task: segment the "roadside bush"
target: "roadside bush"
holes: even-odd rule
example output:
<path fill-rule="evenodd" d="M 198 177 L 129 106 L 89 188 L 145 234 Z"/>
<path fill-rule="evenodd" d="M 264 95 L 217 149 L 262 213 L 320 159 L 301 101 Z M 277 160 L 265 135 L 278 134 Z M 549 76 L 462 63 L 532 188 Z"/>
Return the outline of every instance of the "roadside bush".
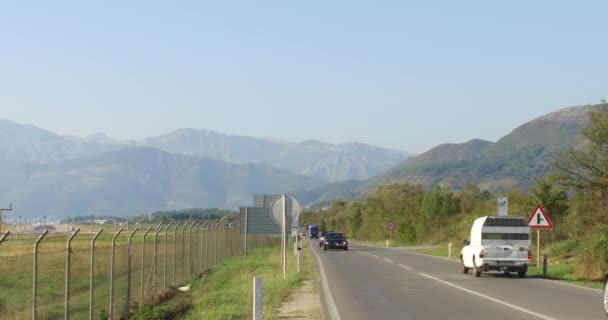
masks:
<path fill-rule="evenodd" d="M 603 276 L 608 269 L 608 237 L 604 237 L 599 239 L 591 239 L 582 243 L 582 247 L 579 254 L 575 274 L 579 277 L 592 280 L 601 280 Z"/>

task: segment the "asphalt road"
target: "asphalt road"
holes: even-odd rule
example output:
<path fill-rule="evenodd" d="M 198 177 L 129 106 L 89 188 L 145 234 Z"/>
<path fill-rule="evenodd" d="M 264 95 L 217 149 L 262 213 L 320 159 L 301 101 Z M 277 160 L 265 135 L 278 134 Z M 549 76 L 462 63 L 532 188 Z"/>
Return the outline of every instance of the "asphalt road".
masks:
<path fill-rule="evenodd" d="M 319 248 L 317 240 L 312 240 L 313 249 L 321 265 L 319 269 L 325 274 L 320 278 L 326 282 L 331 300 L 325 307 L 336 312 L 340 320 L 374 319 L 419 319 L 423 320 L 442 319 L 510 319 L 562 319 L 566 320 L 605 319 L 602 308 L 602 291 L 576 287 L 536 278 L 519 279 L 516 275 L 510 277 L 494 274 L 483 274 L 479 279 L 470 274 L 461 274 L 460 262 L 418 254 L 404 250 L 352 245 L 349 251 L 337 250 L 326 252 Z"/>

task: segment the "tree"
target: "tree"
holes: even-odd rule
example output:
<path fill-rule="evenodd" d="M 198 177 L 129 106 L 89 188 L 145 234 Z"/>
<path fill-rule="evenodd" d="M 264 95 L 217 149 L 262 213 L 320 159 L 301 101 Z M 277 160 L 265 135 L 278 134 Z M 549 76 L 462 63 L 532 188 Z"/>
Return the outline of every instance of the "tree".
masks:
<path fill-rule="evenodd" d="M 581 134 L 584 140 L 582 145 L 572 149 L 553 163 L 558 170 L 558 177 L 563 184 L 580 190 L 595 191 L 602 193 L 608 192 L 608 104 L 604 103 L 597 109 L 589 112 L 589 121 L 587 126 L 581 130 Z"/>
<path fill-rule="evenodd" d="M 584 142 L 557 159 L 553 164 L 557 169 L 557 178 L 564 186 L 574 188 L 580 196 L 593 204 L 588 212 L 583 217 L 588 225 L 595 226 L 598 232 L 605 234 L 608 230 L 607 222 L 608 218 L 608 211 L 605 206 L 608 195 L 608 104 L 604 102 L 589 113 L 589 123 L 581 132 Z"/>
<path fill-rule="evenodd" d="M 568 197 L 566 191 L 555 184 L 550 177 L 546 177 L 538 180 L 536 185 L 532 190 L 532 195 L 534 200 L 545 208 L 548 214 L 549 214 L 557 220 L 565 216 L 568 211 L 569 206 Z"/>

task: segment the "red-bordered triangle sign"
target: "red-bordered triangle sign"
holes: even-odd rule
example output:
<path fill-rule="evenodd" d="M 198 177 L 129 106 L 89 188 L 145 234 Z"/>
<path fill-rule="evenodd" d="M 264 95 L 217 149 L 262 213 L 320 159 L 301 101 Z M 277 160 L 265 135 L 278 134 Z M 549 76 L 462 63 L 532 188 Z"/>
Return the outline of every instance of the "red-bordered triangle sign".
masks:
<path fill-rule="evenodd" d="M 541 229 L 552 229 L 553 225 L 551 221 L 543 208 L 539 203 L 533 213 L 530 217 L 528 221 L 530 228 Z"/>

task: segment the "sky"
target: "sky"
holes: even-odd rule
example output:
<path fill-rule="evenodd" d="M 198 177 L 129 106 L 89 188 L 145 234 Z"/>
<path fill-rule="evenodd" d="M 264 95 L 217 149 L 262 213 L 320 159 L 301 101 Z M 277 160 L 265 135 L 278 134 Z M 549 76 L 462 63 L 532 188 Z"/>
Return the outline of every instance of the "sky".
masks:
<path fill-rule="evenodd" d="M 223 133 L 278 138 L 296 141 L 315 139 L 336 143 L 355 141 L 420 153 L 442 143 L 464 142 L 476 138 L 495 141 L 529 120 L 564 107 L 592 103 L 608 97 L 608 48 L 607 1 L 351 1 L 62 1 L 8 1 L 0 3 L 0 118 L 32 124 L 58 133 L 83 136 L 102 131 L 117 139 L 140 139 L 185 127 L 215 130 Z"/>

